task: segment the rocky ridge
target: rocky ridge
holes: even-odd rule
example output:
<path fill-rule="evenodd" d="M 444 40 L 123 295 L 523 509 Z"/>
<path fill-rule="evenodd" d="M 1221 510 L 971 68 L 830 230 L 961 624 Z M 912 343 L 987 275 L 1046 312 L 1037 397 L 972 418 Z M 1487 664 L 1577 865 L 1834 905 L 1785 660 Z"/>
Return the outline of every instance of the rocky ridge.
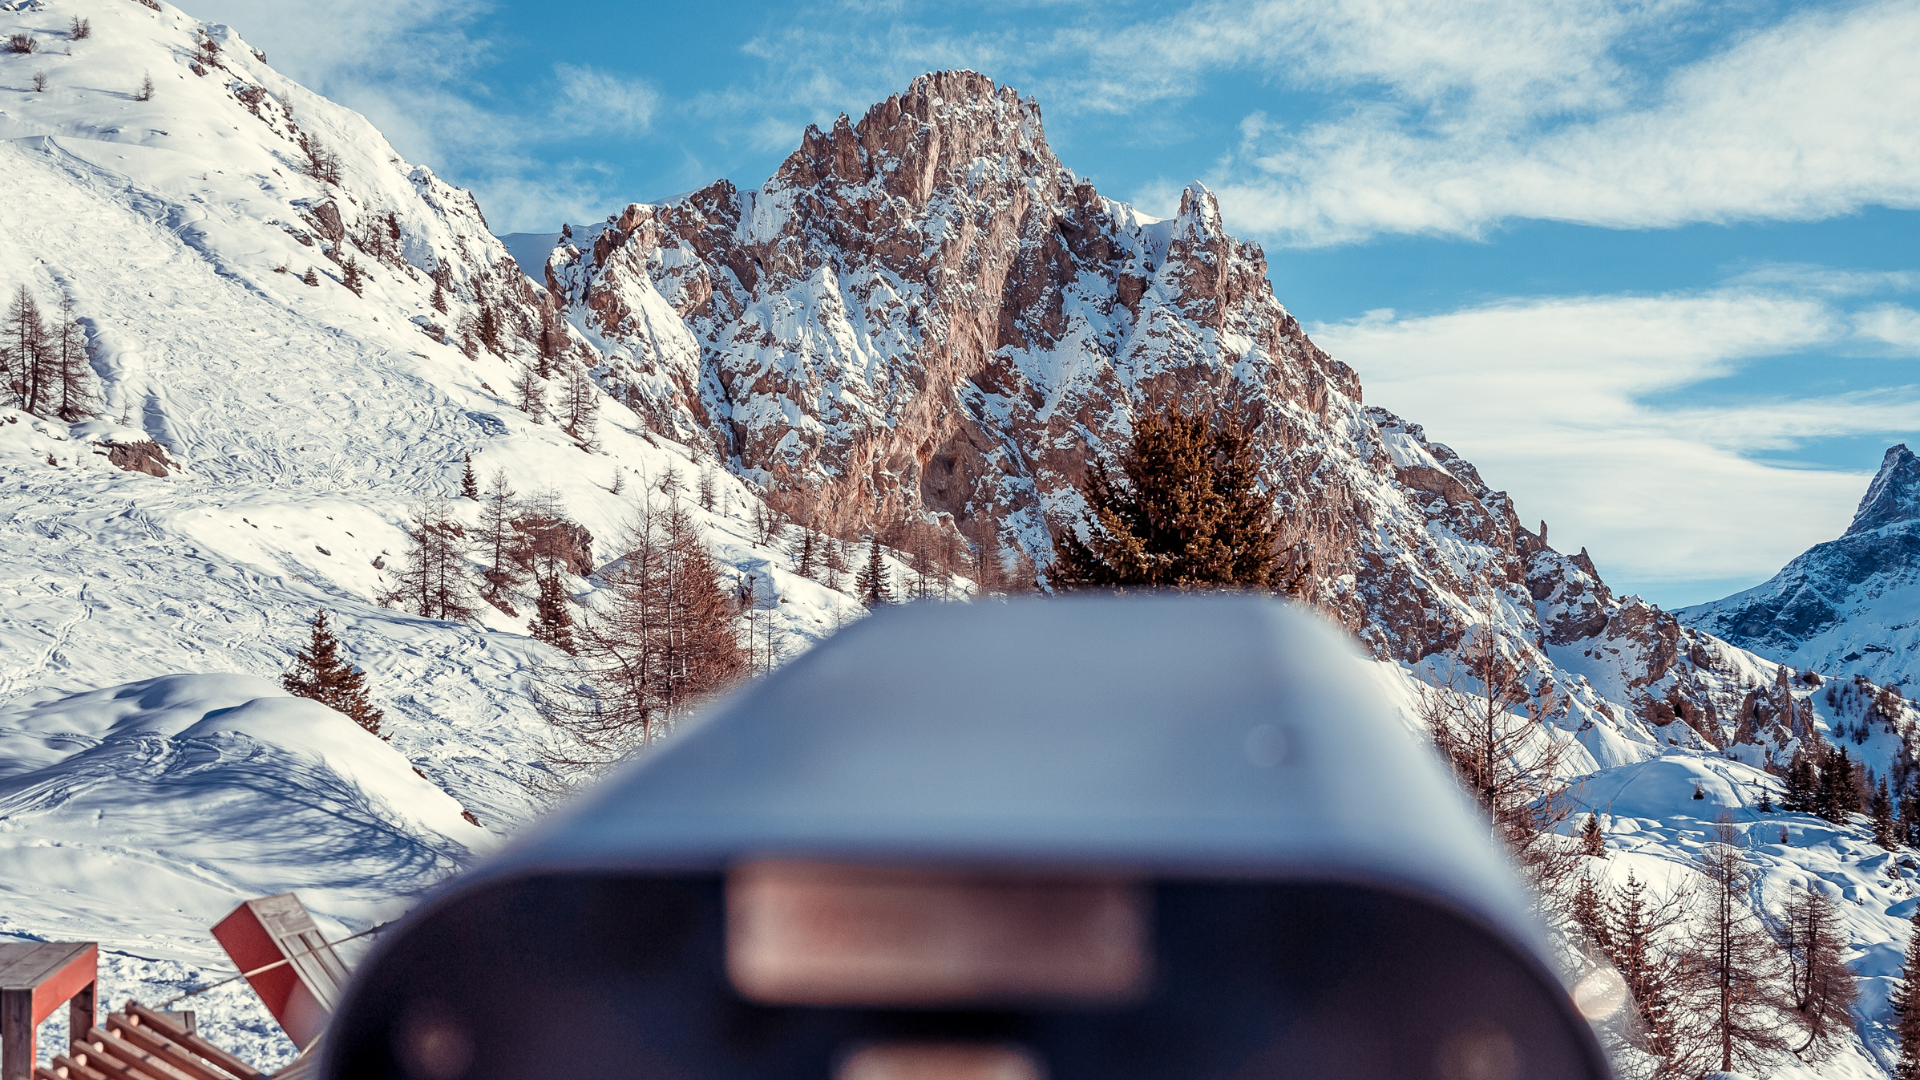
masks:
<path fill-rule="evenodd" d="M 1888 449 L 1847 530 L 1837 539 L 1812 547 L 1760 586 L 1677 613 L 1685 622 L 1758 654 L 1785 663 L 1829 672 L 1861 675 L 1881 684 L 1910 688 L 1920 684 L 1920 458 L 1903 444 Z"/>
<path fill-rule="evenodd" d="M 1056 530 L 1077 527 L 1084 461 L 1125 444 L 1135 414 L 1178 399 L 1251 429 L 1298 555 L 1313 562 L 1311 601 L 1348 627 L 1377 657 L 1419 665 L 1488 627 L 1535 672 L 1538 694 L 1601 764 L 1617 764 L 1671 745 L 1729 746 L 1748 690 L 1773 679 L 1724 645 L 1637 598 L 1615 598 L 1584 551 L 1569 557 L 1520 524 L 1511 500 L 1418 426 L 1365 404 L 1356 372 L 1317 347 L 1271 291 L 1263 250 L 1226 233 L 1215 196 L 1197 183 L 1184 191 L 1176 217 L 1157 221 L 1100 194 L 1047 147 L 1038 103 L 971 71 L 926 74 L 861 117 L 806 131 L 797 150 L 756 190 L 721 181 L 668 203 L 632 205 L 606 222 L 569 230 L 545 264 L 548 288 L 606 357 L 601 379 L 666 435 L 710 446 L 735 469 L 828 529 L 849 536 L 910 516 L 977 539 L 987 532 L 1045 565 Z M 1795 744 L 1789 724 L 1763 754 Z"/>

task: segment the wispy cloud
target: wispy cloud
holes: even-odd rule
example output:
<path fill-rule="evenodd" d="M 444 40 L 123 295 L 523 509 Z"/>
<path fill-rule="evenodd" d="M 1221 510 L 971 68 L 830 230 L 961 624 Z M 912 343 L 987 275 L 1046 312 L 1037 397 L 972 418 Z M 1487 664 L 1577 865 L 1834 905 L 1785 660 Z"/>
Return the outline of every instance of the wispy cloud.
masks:
<path fill-rule="evenodd" d="M 587 67 L 561 64 L 554 68 L 559 81 L 559 92 L 554 109 L 555 118 L 577 132 L 636 135 L 649 130 L 660 103 L 660 95 L 649 81 L 618 76 Z"/>
<path fill-rule="evenodd" d="M 1822 297 L 1737 285 L 1697 293 L 1518 300 L 1414 319 L 1378 311 L 1358 320 L 1309 327 L 1317 342 L 1361 371 L 1368 399 L 1423 423 L 1431 438 L 1451 444 L 1514 496 L 1520 513 L 1549 520 L 1557 547 L 1588 546 L 1605 572 L 1644 582 L 1767 576 L 1808 546 L 1839 535 L 1865 485 L 1868 475 L 1781 465 L 1756 457 L 1763 452 L 1791 451 L 1826 438 L 1903 436 L 1920 429 L 1920 385 L 1793 398 L 1742 396 L 1737 388 L 1714 394 L 1693 392 L 1674 405 L 1674 391 L 1737 375 L 1754 360 L 1846 345 L 1887 323 L 1920 324 L 1920 312 L 1891 305 L 1864 319 Z"/>

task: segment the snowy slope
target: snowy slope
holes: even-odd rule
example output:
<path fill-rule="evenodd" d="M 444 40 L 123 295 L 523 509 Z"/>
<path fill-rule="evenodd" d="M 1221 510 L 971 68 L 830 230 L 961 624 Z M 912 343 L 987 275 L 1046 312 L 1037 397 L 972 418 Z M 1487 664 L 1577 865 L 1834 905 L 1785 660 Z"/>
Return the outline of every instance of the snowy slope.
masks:
<path fill-rule="evenodd" d="M 336 939 L 395 915 L 404 903 L 495 845 L 496 837 L 464 820 L 459 804 L 412 769 L 404 757 L 345 717 L 260 679 L 229 674 L 163 677 L 76 695 L 29 694 L 0 712 L 0 933 L 33 938 L 99 940 L 107 954 L 107 1001 L 116 1005 L 130 995 L 154 1003 L 222 976 L 225 958 L 204 930 L 248 898 L 294 890 Z M 193 1004 L 214 1036 L 264 1062 L 290 1049 L 257 1006 L 232 993 Z"/>
<path fill-rule="evenodd" d="M 1831 673 L 1864 674 L 1879 683 L 1910 688 L 1920 685 L 1920 459 L 1903 444 L 1890 447 L 1848 530 L 1838 539 L 1815 546 L 1796 558 L 1770 580 L 1751 589 L 1676 613 L 1687 623 L 1780 662 Z"/>
<path fill-rule="evenodd" d="M 483 478 L 502 469 L 522 494 L 551 489 L 607 559 L 639 496 L 673 473 L 687 490 L 710 463 L 644 431 L 631 411 L 603 397 L 597 451 L 510 407 L 501 394 L 532 353 L 540 301 L 469 197 L 400 158 L 365 120 L 276 75 L 233 30 L 127 0 L 0 4 L 0 35 L 32 34 L 40 51 L 0 59 L 0 295 L 26 285 L 49 310 L 63 292 L 74 299 L 105 399 L 101 418 L 69 426 L 0 408 L 0 772 L 9 793 L 0 826 L 0 934 L 101 940 L 108 944 L 109 994 L 156 1000 L 225 968 L 205 929 L 243 896 L 294 887 L 339 929 L 362 925 L 458 866 L 538 809 L 526 786 L 543 733 L 524 693 L 528 670 L 556 658 L 498 611 L 476 627 L 420 619 L 373 603 L 403 551 L 407 508 L 425 494 L 455 494 L 464 454 Z M 860 613 L 853 600 L 792 576 L 785 552 L 753 543 L 754 492 L 722 473 L 714 512 L 694 511 L 725 564 L 772 579 L 781 600 L 767 616 L 790 651 Z M 320 739 L 311 710 L 273 689 L 317 608 L 330 611 L 350 661 L 364 668 L 391 741 Z M 236 1023 L 236 1049 L 272 1050 L 271 1029 L 243 1016 L 247 995 L 221 992 L 213 1012 Z M 165 477 L 121 470 L 108 456 L 149 439 L 165 452 Z M 337 185 L 302 173 L 302 134 L 341 161 Z M 465 342 L 484 304 L 506 327 L 501 356 Z M 295 814 L 269 793 L 312 781 L 315 811 Z M 348 260 L 366 272 L 363 296 L 339 284 Z M 574 334 L 563 362 L 592 365 L 595 354 Z M 91 21 L 89 38 L 67 38 L 74 17 Z M 219 47 L 200 75 L 203 34 Z M 144 73 L 156 85 L 151 101 L 135 100 Z M 437 277 L 449 311 L 433 307 Z"/>

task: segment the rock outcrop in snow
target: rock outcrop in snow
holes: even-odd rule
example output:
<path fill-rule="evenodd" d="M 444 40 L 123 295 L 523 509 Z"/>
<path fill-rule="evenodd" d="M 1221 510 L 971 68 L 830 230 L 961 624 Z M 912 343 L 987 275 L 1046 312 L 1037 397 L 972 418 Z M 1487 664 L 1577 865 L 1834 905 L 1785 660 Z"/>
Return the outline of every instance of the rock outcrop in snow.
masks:
<path fill-rule="evenodd" d="M 1920 458 L 1903 444 L 1889 448 L 1847 531 L 1838 539 L 1817 545 L 1794 559 L 1770 580 L 1751 589 L 1677 613 L 1689 624 L 1773 660 L 1825 672 L 1863 675 L 1878 683 L 1911 688 L 1920 684 Z"/>

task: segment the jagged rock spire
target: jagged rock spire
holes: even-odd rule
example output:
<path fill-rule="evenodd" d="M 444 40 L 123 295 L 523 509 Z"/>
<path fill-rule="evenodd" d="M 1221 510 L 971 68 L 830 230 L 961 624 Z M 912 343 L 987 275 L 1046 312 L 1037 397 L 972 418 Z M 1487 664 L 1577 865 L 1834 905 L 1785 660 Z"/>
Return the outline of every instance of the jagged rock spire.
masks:
<path fill-rule="evenodd" d="M 1904 444 L 1896 444 L 1886 451 L 1880 469 L 1858 507 L 1855 517 L 1844 535 L 1852 535 L 1878 529 L 1889 525 L 1920 518 L 1920 459 Z"/>

